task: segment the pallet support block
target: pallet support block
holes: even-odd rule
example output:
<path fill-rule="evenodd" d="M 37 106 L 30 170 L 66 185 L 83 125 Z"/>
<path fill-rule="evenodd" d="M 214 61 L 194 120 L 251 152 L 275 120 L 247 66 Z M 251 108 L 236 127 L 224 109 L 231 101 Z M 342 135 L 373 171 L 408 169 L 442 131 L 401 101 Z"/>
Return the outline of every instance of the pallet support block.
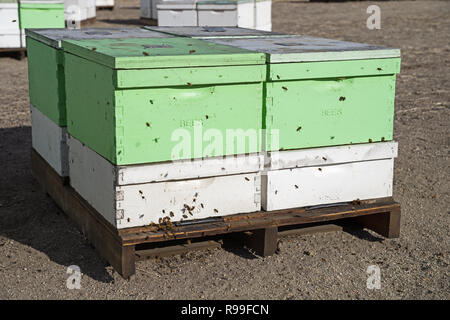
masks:
<path fill-rule="evenodd" d="M 381 235 L 386 238 L 398 238 L 400 235 L 400 207 L 398 207 L 393 210 L 389 212 L 370 215 L 355 218 L 354 221 L 366 228 L 371 230 Z"/>
<path fill-rule="evenodd" d="M 248 247 L 253 250 L 258 255 L 264 257 L 273 255 L 276 252 L 278 240 L 278 227 L 268 227 L 270 228 L 258 229 L 253 231 L 247 244 Z"/>

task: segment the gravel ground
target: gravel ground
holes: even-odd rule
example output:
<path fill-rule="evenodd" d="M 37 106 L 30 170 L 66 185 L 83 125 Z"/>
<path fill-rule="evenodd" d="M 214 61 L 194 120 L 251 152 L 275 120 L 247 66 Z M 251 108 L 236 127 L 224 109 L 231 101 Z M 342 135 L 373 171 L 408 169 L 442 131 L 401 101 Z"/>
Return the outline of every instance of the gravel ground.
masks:
<path fill-rule="evenodd" d="M 316 3 L 277 0 L 273 4 L 273 30 L 400 47 L 402 51 L 402 71 L 398 78 L 395 124 L 395 138 L 399 143 L 399 156 L 395 164 L 394 197 L 402 206 L 401 238 L 388 241 L 369 231 L 350 228 L 347 232 L 336 232 L 283 239 L 280 253 L 269 258 L 257 258 L 244 249 L 219 249 L 137 263 L 136 276 L 127 282 L 100 258 L 71 222 L 41 190 L 30 174 L 30 154 L 31 140 L 26 59 L 20 61 L 8 56 L 0 56 L 0 161 L 2 168 L 0 179 L 0 299 L 118 299 L 235 299 L 443 299 L 449 298 L 449 120 L 449 67 L 450 1 L 428 1 Z M 138 0 L 116 1 L 118 5 L 113 12 L 99 10 L 96 26 L 131 26 L 139 24 Z M 66 289 L 67 269 L 68 265 L 79 265 L 83 273 L 80 290 Z M 366 29 L 367 8 L 370 3 L 381 7 L 381 30 Z M 367 267 L 373 264 L 381 268 L 381 290 L 366 289 Z"/>

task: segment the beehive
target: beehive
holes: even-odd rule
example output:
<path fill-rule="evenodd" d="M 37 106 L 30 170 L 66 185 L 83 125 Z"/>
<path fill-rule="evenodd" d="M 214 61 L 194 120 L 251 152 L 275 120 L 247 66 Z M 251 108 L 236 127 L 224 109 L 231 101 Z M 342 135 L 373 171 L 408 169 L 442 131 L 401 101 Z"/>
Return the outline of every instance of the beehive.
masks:
<path fill-rule="evenodd" d="M 185 26 L 183 27 L 197 26 L 198 22 L 197 5 L 195 0 L 174 1 L 170 0 L 171 1 L 161 1 L 156 7 L 156 11 L 153 7 L 151 13 L 153 19 L 154 12 L 156 12 L 156 17 L 158 21 L 158 25 L 163 26 Z M 157 3 L 154 0 L 153 3 Z"/>
<path fill-rule="evenodd" d="M 218 39 L 206 40 L 215 43 L 231 45 L 240 48 L 266 53 L 268 64 L 268 78 L 266 84 L 266 90 L 263 127 L 267 129 L 267 150 L 271 151 L 351 144 L 392 140 L 395 90 L 395 78 L 400 69 L 400 50 L 356 43 L 310 37 L 299 36 L 286 38 Z"/>
<path fill-rule="evenodd" d="M 261 207 L 260 172 L 263 166 L 262 156 L 256 155 L 243 155 L 234 157 L 205 159 L 121 166 L 116 166 L 70 135 L 68 139 L 69 151 L 69 169 L 71 186 L 107 220 L 118 229 L 160 223 L 162 219 L 168 219 L 172 222 L 222 216 L 239 213 L 259 211 Z"/>
<path fill-rule="evenodd" d="M 19 24 L 18 5 L 17 0 L 0 0 L 0 48 L 21 48 L 21 41 Z"/>
<path fill-rule="evenodd" d="M 151 30 L 182 37 L 187 37 L 199 39 L 218 38 L 239 38 L 272 37 L 288 37 L 294 35 L 290 35 L 281 33 L 258 30 L 240 27 L 220 27 L 200 26 L 185 28 L 187 27 L 167 26 L 144 26 L 145 29 Z"/>
<path fill-rule="evenodd" d="M 190 137 L 202 136 L 201 132 L 213 131 L 224 137 L 229 135 L 227 130 L 255 133 L 261 129 L 263 84 L 266 74 L 265 58 L 264 54 L 189 38 L 157 38 L 153 39 L 133 39 L 71 40 L 63 41 L 66 80 L 67 124 L 69 133 L 115 165 L 124 165 L 174 160 L 173 151 L 180 142 L 173 137 L 174 133 L 184 132 Z M 179 158 L 196 158 L 258 152 L 262 149 L 259 142 L 247 143 L 241 149 L 239 140 L 233 139 L 222 148 L 212 149 L 192 143 Z"/>
<path fill-rule="evenodd" d="M 63 52 L 61 48 L 61 39 L 75 39 L 117 38 L 126 36 L 139 37 L 156 37 L 162 34 L 141 29 L 127 29 L 85 29 L 79 30 L 57 29 L 26 29 L 27 38 L 29 90 L 31 106 L 39 111 L 40 116 L 32 117 L 33 127 L 32 126 L 33 146 L 62 177 L 67 175 L 66 167 L 67 151 L 65 144 L 64 134 L 66 129 L 66 102 Z M 53 136 L 61 138 L 61 143 L 53 141 L 46 146 L 46 140 L 49 134 L 53 134 L 59 132 Z M 62 162 L 64 165 L 55 165 Z M 47 122 L 43 117 L 49 118 Z"/>
<path fill-rule="evenodd" d="M 394 160 L 397 156 L 397 142 L 380 142 L 363 144 L 303 149 L 269 153 L 267 170 L 262 176 L 262 207 L 268 211 L 281 209 L 322 205 L 360 200 L 388 197 L 392 196 L 393 180 L 393 170 Z"/>

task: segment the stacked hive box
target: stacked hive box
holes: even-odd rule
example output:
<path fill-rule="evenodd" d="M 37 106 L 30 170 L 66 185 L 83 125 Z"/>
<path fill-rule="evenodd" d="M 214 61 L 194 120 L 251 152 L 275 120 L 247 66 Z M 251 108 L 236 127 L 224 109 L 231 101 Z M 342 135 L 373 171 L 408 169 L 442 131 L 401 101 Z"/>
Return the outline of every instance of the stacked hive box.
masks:
<path fill-rule="evenodd" d="M 0 48 L 21 48 L 21 42 L 19 22 L 18 5 L 17 0 L 0 0 Z"/>
<path fill-rule="evenodd" d="M 96 15 L 96 5 L 95 0 L 64 0 L 65 8 L 65 17 L 66 23 L 68 27 L 75 26 L 79 27 L 81 23 L 85 21 L 89 21 L 95 19 Z"/>
<path fill-rule="evenodd" d="M 25 28 L 65 28 L 64 8 L 64 4 L 62 0 L 19 0 L 19 23 L 21 31 L 22 45 L 25 46 Z"/>
<path fill-rule="evenodd" d="M 271 29 L 271 0 L 206 0 L 202 1 L 196 0 L 141 0 L 141 17 L 149 19 L 158 20 L 158 26 L 220 26 L 239 27 L 270 31 Z"/>
<path fill-rule="evenodd" d="M 140 29 L 87 29 L 79 30 L 57 29 L 27 29 L 28 70 L 29 74 L 29 87 L 32 121 L 32 146 L 52 167 L 60 176 L 68 176 L 68 152 L 66 140 L 66 105 L 64 59 L 61 47 L 61 39 L 74 39 L 117 38 L 128 36 L 137 37 L 145 37 L 158 36 L 158 33 Z"/>
<path fill-rule="evenodd" d="M 95 6 L 98 8 L 102 8 L 113 9 L 114 7 L 114 0 L 95 0 Z"/>
<path fill-rule="evenodd" d="M 397 144 L 393 140 L 393 123 L 396 73 L 400 70 L 400 50 L 341 41 L 299 36 L 290 38 L 214 39 L 208 41 L 266 53 L 268 64 L 268 78 L 265 84 L 264 119 L 263 126 L 266 130 L 266 149 L 269 159 L 268 171 L 263 178 L 263 208 L 268 210 L 326 204 L 353 200 L 392 196 L 393 161 L 397 153 Z"/>
<path fill-rule="evenodd" d="M 203 148 L 202 143 L 216 137 L 220 140 L 228 136 L 228 130 L 253 131 L 256 138 L 261 127 L 263 87 L 266 71 L 264 54 L 187 38 L 174 38 L 161 33 L 166 38 L 86 40 L 63 40 L 67 110 L 67 128 L 69 135 L 69 170 L 71 185 L 115 227 L 120 228 L 148 225 L 168 218 L 174 221 L 214 217 L 260 210 L 260 173 L 262 164 L 259 154 L 261 146 L 258 140 L 239 149 L 239 141 L 219 141 L 220 147 L 212 149 L 208 142 Z M 180 154 L 174 152 L 182 141 L 187 148 Z M 224 159 L 225 154 L 233 156 Z"/>
<path fill-rule="evenodd" d="M 18 48 L 25 47 L 25 28 L 64 28 L 64 8 L 62 0 L 0 0 L 0 48 Z"/>

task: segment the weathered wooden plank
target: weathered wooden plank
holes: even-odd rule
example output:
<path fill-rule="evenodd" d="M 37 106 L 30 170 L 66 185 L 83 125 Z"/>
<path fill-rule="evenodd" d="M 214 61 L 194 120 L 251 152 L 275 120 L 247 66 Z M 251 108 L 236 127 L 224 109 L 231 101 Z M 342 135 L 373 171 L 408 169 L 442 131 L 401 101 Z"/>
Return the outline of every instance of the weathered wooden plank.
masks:
<path fill-rule="evenodd" d="M 147 259 L 152 258 L 169 256 L 181 254 L 193 251 L 220 248 L 221 246 L 220 242 L 209 240 L 207 241 L 203 241 L 178 245 L 168 245 L 156 248 L 140 250 L 136 250 L 136 260 L 138 261 Z"/>

